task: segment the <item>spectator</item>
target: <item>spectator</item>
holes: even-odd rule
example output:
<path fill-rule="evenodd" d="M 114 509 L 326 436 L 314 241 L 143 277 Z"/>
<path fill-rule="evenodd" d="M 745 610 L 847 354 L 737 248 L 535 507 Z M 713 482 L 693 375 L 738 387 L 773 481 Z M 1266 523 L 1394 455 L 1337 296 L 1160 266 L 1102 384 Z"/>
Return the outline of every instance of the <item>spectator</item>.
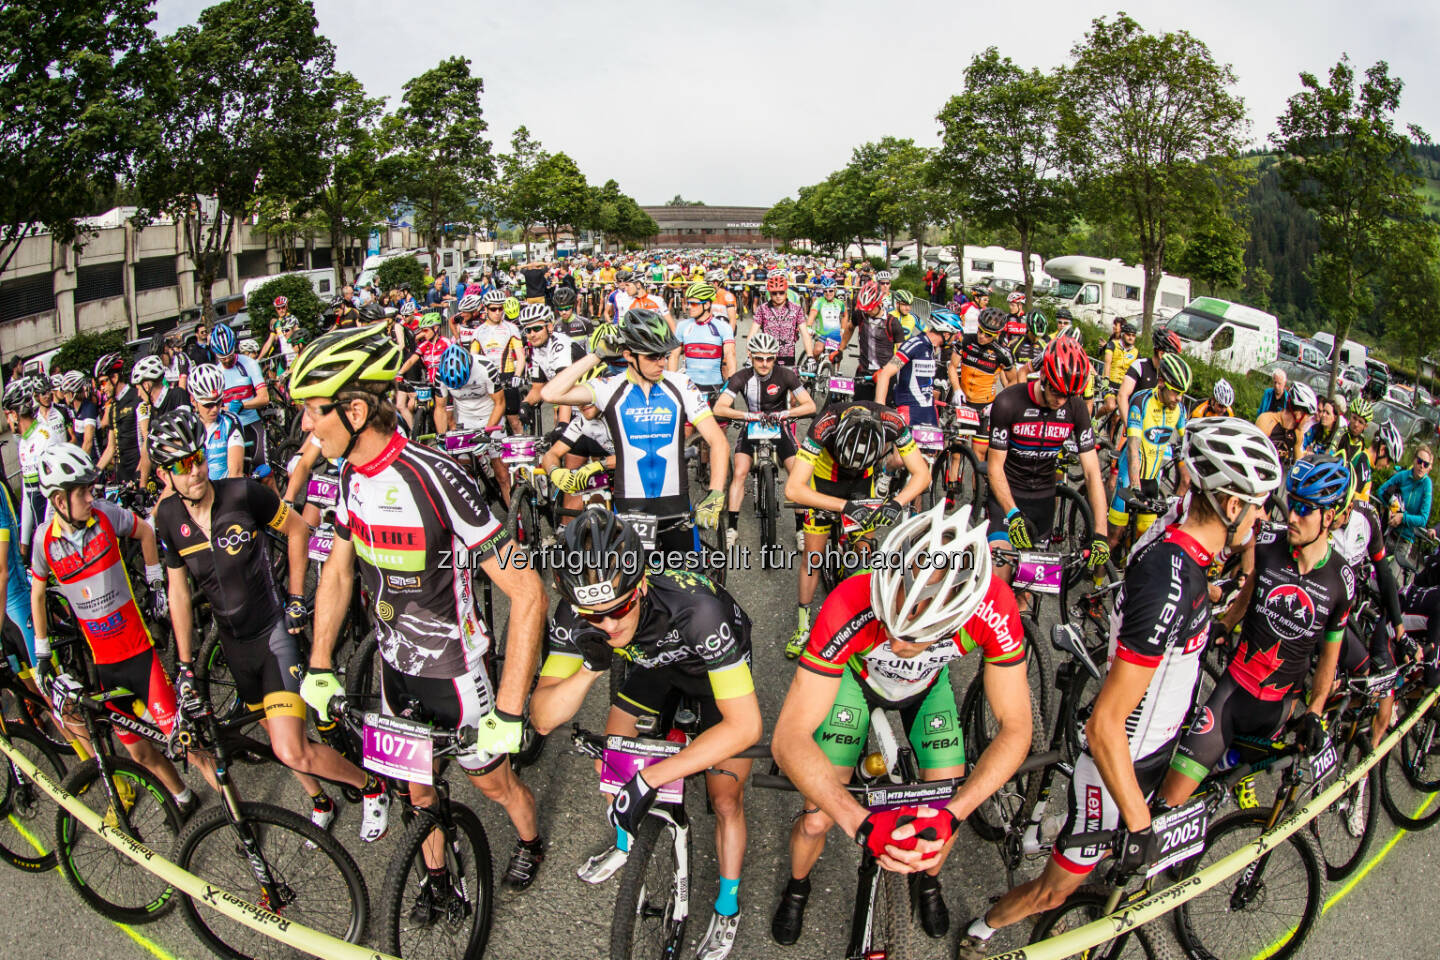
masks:
<path fill-rule="evenodd" d="M 448 296 L 451 292 L 451 288 L 447 270 L 442 269 L 437 279 L 440 281 L 438 288 L 443 296 Z"/>
<path fill-rule="evenodd" d="M 434 279 L 426 293 L 425 302 L 427 307 L 434 307 L 442 304 L 446 296 L 442 286 L 444 279 L 442 270 L 442 276 Z"/>
<path fill-rule="evenodd" d="M 1279 413 L 1285 409 L 1288 401 L 1288 376 L 1284 369 L 1276 367 L 1272 375 L 1273 388 L 1267 388 L 1263 395 L 1256 415 L 1267 413 Z"/>
<path fill-rule="evenodd" d="M 1416 533 L 1428 523 L 1431 511 L 1432 495 L 1431 469 L 1433 465 L 1433 454 L 1429 445 L 1421 445 L 1416 452 L 1411 470 L 1396 472 L 1381 486 L 1375 499 L 1377 507 L 1388 512 L 1388 528 L 1398 528 L 1397 533 L 1404 545 L 1402 551 L 1405 559 L 1413 564 L 1420 559 L 1415 543 Z"/>
<path fill-rule="evenodd" d="M 545 303 L 547 293 L 546 282 L 547 266 L 542 260 L 522 265 L 519 269 L 524 282 L 523 298 L 527 304 Z"/>

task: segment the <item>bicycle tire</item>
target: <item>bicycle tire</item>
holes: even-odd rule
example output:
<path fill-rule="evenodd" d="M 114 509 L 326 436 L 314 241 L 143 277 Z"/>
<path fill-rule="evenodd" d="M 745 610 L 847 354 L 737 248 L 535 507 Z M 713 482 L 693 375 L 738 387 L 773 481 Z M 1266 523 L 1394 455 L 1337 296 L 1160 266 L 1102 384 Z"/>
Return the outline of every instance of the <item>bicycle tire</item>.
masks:
<path fill-rule="evenodd" d="M 354 860 L 334 837 L 297 814 L 267 803 L 241 802 L 239 812 L 257 836 L 266 863 L 279 884 L 293 897 L 278 911 L 287 918 L 352 943 L 362 943 L 368 924 L 370 905 L 364 878 Z M 181 833 L 177 862 L 183 868 L 244 899 L 275 909 L 275 905 L 267 904 L 242 849 L 238 847 L 226 807 L 217 806 L 198 815 Z M 293 949 L 198 903 L 196 899 L 184 893 L 180 897 L 184 918 L 191 931 L 218 954 L 238 960 L 294 957 Z M 344 896 L 328 900 L 316 895 L 336 880 Z M 348 903 L 348 916 L 339 910 L 306 908 L 327 903 Z M 204 855 L 208 848 L 220 855 L 212 859 Z M 236 943 L 242 938 L 253 938 L 253 942 Z M 211 848 L 204 845 L 214 837 Z"/>
<path fill-rule="evenodd" d="M 812 416 L 812 420 L 822 412 L 828 404 L 830 391 L 829 380 L 833 373 L 833 368 L 829 361 L 822 361 L 817 365 L 815 376 L 812 383 L 812 394 L 814 398 L 816 413 Z"/>
<path fill-rule="evenodd" d="M 1333 882 L 1346 879 L 1361 865 L 1371 845 L 1379 812 L 1378 769 L 1373 766 L 1369 772 L 1336 801 L 1311 820 L 1308 829 L 1321 855 L 1327 881 Z M 1342 748 L 1341 769 L 1356 766 L 1367 754 L 1357 740 L 1353 739 Z M 1368 737 L 1368 724 L 1356 733 L 1356 737 Z M 1355 835 L 1358 822 L 1359 836 Z"/>
<path fill-rule="evenodd" d="M 882 944 L 871 943 L 872 953 L 880 947 L 886 960 L 919 960 L 934 953 L 933 949 L 921 949 L 924 936 L 917 923 L 910 893 L 910 875 L 879 869 L 879 887 L 875 909 L 878 916 L 873 928 L 879 930 L 884 939 Z"/>
<path fill-rule="evenodd" d="M 958 474 L 945 483 L 946 495 L 952 499 L 952 509 L 957 509 L 961 506 L 970 505 L 972 520 L 976 519 L 985 502 L 986 491 L 985 470 L 970 444 L 962 442 L 947 450 L 942 466 L 942 477 L 948 469 L 948 459 L 951 452 L 958 453 L 962 459 Z"/>
<path fill-rule="evenodd" d="M 422 845 L 437 826 L 435 815 L 420 810 L 407 830 L 386 874 L 382 896 L 380 943 L 385 952 L 412 960 L 478 960 L 484 953 L 492 925 L 495 891 L 490 847 L 483 824 L 469 808 L 452 801 L 449 815 L 457 833 L 444 846 L 450 876 L 461 876 L 464 902 L 449 905 L 472 919 L 462 952 L 449 945 L 437 954 L 422 950 L 406 935 L 412 924 L 408 909 L 418 894 L 418 887 L 412 887 L 409 881 L 413 876 L 423 881 Z M 430 930 L 452 926 L 447 915 L 446 921 L 419 927 Z M 459 849 L 461 834 L 470 851 Z"/>
<path fill-rule="evenodd" d="M 1054 519 L 1049 540 L 1049 549 L 1068 555 L 1076 555 L 1090 548 L 1094 535 L 1094 520 L 1088 503 L 1080 493 L 1068 486 L 1061 484 L 1056 486 Z"/>
<path fill-rule="evenodd" d="M 632 839 L 629 856 L 620 871 L 611 929 L 610 950 L 611 960 L 630 960 L 634 958 L 678 957 L 684 945 L 688 914 L 676 920 L 674 912 L 682 891 L 688 900 L 688 880 L 692 874 L 690 862 L 683 865 L 683 878 L 677 878 L 681 865 L 674 863 L 673 825 L 656 816 L 646 816 Z M 641 919 L 658 920 L 644 931 L 655 935 L 646 939 L 646 946 L 652 942 L 659 948 L 636 953 L 637 921 Z M 651 865 L 659 865 L 657 884 L 648 883 Z M 657 903 L 648 898 L 652 891 L 663 891 L 666 899 Z M 694 860 L 690 848 L 686 845 L 687 860 Z"/>
<path fill-rule="evenodd" d="M 1027 647 L 1026 668 L 1031 695 L 1032 729 L 1032 743 L 1047 743 L 1052 726 L 1052 691 L 1055 675 L 1051 662 L 1052 655 L 1048 642 L 1041 638 L 1039 626 L 1030 617 L 1020 617 Z"/>
<path fill-rule="evenodd" d="M 960 709 L 961 729 L 967 751 L 973 751 L 977 757 L 983 752 L 989 741 L 984 708 L 982 669 L 975 674 L 966 688 Z M 980 803 L 966 819 L 978 837 L 987 842 L 999 843 L 1005 836 L 1005 825 L 997 822 L 999 813 L 988 803 Z"/>
<path fill-rule="evenodd" d="M 48 828 L 60 808 L 50 795 L 30 778 L 23 776 L 7 754 L 0 760 L 0 832 L 0 855 L 13 866 L 24 872 L 37 873 L 51 870 L 57 862 L 53 841 L 53 832 Z M 46 738 L 28 727 L 10 724 L 6 732 L 11 744 L 39 769 L 58 784 L 65 780 L 65 767 L 58 753 Z M 45 847 L 46 836 L 53 842 Z"/>
<path fill-rule="evenodd" d="M 505 529 L 516 543 L 532 550 L 537 549 L 545 539 L 535 487 L 527 481 L 511 487 L 510 505 L 505 521 Z"/>
<path fill-rule="evenodd" d="M 381 695 L 380 674 L 380 666 L 382 659 L 378 653 L 378 639 L 372 634 L 357 646 L 350 659 L 345 674 L 345 689 L 347 698 L 368 705 L 378 704 Z"/>
<path fill-rule="evenodd" d="M 778 547 L 778 508 L 776 472 L 773 464 L 766 463 L 759 466 L 760 472 L 757 485 L 757 509 L 760 515 L 762 544 L 768 547 Z"/>
<path fill-rule="evenodd" d="M 211 706 L 217 719 L 223 722 L 239 710 L 243 709 L 236 682 L 221 644 L 216 623 L 212 621 L 207 627 L 196 659 L 196 678 L 205 699 Z"/>
<path fill-rule="evenodd" d="M 59 869 L 82 900 L 109 920 L 136 925 L 158 921 L 176 906 L 176 890 L 144 869 L 93 832 L 62 808 L 56 813 L 55 846 Z M 123 798 L 133 797 L 128 814 L 134 837 L 165 857 L 181 829 L 179 810 L 165 787 L 147 769 L 128 759 L 111 756 L 106 760 Z M 65 780 L 64 789 L 78 799 L 98 797 L 107 820 L 111 820 L 104 789 L 97 789 L 101 771 L 93 758 L 75 768 Z M 109 879 L 120 876 L 118 887 L 130 894 L 123 903 L 111 898 Z M 147 798 L 155 806 L 146 808 L 144 818 L 135 815 Z M 106 891 L 103 895 L 96 887 L 104 878 Z M 110 870 L 102 870 L 108 857 Z"/>
<path fill-rule="evenodd" d="M 1106 915 L 1106 907 L 1109 901 L 1109 891 L 1093 886 L 1085 886 L 1069 897 L 1063 905 L 1046 912 L 1035 921 L 1029 941 L 1034 944 L 1085 925 Z M 1149 931 L 1144 926 L 1120 934 L 1084 954 L 1091 960 L 1118 960 L 1135 955 L 1133 949 L 1127 953 L 1127 949 L 1137 942 L 1147 960 L 1164 960 L 1177 954 L 1161 931 Z M 1156 950 L 1155 941 L 1164 941 L 1165 948 Z"/>
<path fill-rule="evenodd" d="M 1182 947 L 1194 958 L 1253 956 L 1263 951 L 1270 960 L 1286 960 L 1300 949 L 1318 917 L 1324 898 L 1324 882 L 1320 858 L 1306 830 L 1295 831 L 1264 857 L 1223 883 L 1182 904 L 1175 912 L 1175 928 Z M 1214 949 L 1224 938 L 1223 931 L 1239 932 L 1252 907 L 1279 904 L 1280 900 L 1262 878 L 1252 882 L 1265 885 L 1263 895 L 1253 895 L 1248 903 L 1235 907 L 1238 887 L 1258 872 L 1279 890 L 1297 881 L 1274 884 L 1287 878 L 1276 871 L 1294 871 L 1297 865 L 1305 886 L 1297 914 L 1278 919 L 1273 932 L 1264 933 L 1248 945 L 1230 945 Z M 1266 828 L 1271 811 L 1238 811 L 1211 825 L 1204 852 L 1193 861 L 1195 873 L 1241 847 L 1253 846 Z M 1292 861 L 1287 865 L 1276 863 L 1280 855 Z M 1213 900 L 1217 907 L 1212 910 L 1200 909 Z"/>
<path fill-rule="evenodd" d="M 1432 827 L 1440 816 L 1440 804 L 1428 799 L 1430 794 L 1440 791 L 1440 754 L 1434 743 L 1440 736 L 1440 719 L 1432 708 L 1429 714 L 1416 723 L 1405 736 L 1379 763 L 1380 796 L 1382 805 L 1393 824 L 1405 830 L 1416 831 Z"/>

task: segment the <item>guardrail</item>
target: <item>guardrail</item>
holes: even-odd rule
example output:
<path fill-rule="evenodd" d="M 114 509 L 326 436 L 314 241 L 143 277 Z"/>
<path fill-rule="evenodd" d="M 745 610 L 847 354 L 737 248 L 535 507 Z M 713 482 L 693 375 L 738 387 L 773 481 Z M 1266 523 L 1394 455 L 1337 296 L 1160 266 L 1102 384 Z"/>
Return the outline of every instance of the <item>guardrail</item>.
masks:
<path fill-rule="evenodd" d="M 1403 738 L 1435 702 L 1440 690 L 1432 690 L 1400 725 L 1396 727 L 1362 763 L 1346 771 L 1330 786 L 1258 839 L 1189 877 L 1109 915 L 1046 940 L 989 956 L 986 960 L 1057 960 L 1084 952 L 1146 923 L 1153 921 L 1237 873 L 1270 851 L 1325 810 L 1360 779 Z"/>
<path fill-rule="evenodd" d="M 15 749 L 7 737 L 0 735 L 0 750 L 28 777 L 78 820 L 136 863 L 181 891 L 204 902 L 233 920 L 296 949 L 325 960 L 400 960 L 363 945 L 353 944 L 288 919 L 221 888 L 185 870 L 137 840 L 105 825 L 102 816 L 82 803 Z"/>

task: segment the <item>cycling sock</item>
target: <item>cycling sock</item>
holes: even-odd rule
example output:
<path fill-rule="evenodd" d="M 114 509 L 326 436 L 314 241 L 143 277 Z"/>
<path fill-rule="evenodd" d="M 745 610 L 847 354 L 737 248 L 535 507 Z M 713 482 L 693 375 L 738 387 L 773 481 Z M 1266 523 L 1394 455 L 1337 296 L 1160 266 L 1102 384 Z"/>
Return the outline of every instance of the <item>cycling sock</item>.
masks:
<path fill-rule="evenodd" d="M 798 878 L 790 878 L 787 884 L 786 893 L 806 897 L 810 895 L 810 879 L 807 873 L 806 877 Z"/>
<path fill-rule="evenodd" d="M 736 530 L 738 527 L 738 516 L 739 512 L 736 510 L 727 511 L 727 528 L 731 530 Z"/>
<path fill-rule="evenodd" d="M 373 774 L 367 773 L 365 782 L 361 792 L 367 796 L 374 796 L 383 793 L 384 789 L 383 782 Z"/>
<path fill-rule="evenodd" d="M 811 621 L 810 616 L 810 604 L 800 604 L 797 609 L 797 625 L 801 627 L 808 627 Z"/>
<path fill-rule="evenodd" d="M 624 829 L 616 826 L 616 846 L 617 850 L 628 853 L 630 846 L 630 836 Z"/>
<path fill-rule="evenodd" d="M 739 879 L 719 877 L 719 891 L 714 906 L 716 913 L 727 917 L 736 915 L 738 911 L 738 890 L 740 883 Z"/>
<path fill-rule="evenodd" d="M 543 848 L 543 841 L 538 833 L 532 840 L 517 839 L 518 844 L 530 852 L 540 852 Z"/>
<path fill-rule="evenodd" d="M 194 796 L 193 790 L 188 786 L 179 793 L 173 794 L 175 801 L 180 804 L 185 804 L 190 802 Z"/>
<path fill-rule="evenodd" d="M 313 809 L 320 812 L 327 812 L 333 809 L 334 805 L 332 800 L 323 790 L 311 796 Z"/>
<path fill-rule="evenodd" d="M 992 938 L 997 931 L 986 923 L 985 916 L 982 915 L 974 919 L 967 930 L 967 935 L 982 940 L 987 941 Z"/>

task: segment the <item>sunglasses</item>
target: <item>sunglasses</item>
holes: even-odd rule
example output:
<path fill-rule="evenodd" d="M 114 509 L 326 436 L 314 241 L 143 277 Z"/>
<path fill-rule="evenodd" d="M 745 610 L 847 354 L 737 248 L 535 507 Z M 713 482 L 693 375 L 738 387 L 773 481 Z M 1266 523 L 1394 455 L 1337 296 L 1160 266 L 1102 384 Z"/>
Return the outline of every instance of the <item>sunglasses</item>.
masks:
<path fill-rule="evenodd" d="M 503 306 L 488 306 L 485 308 L 487 312 L 503 312 Z"/>
<path fill-rule="evenodd" d="M 1289 499 L 1289 510 L 1299 517 L 1303 518 L 1318 510 L 1322 510 L 1325 508 L 1312 501 L 1303 499 L 1292 495 Z"/>
<path fill-rule="evenodd" d="M 1423 460 L 1416 458 L 1415 464 L 1423 468 L 1429 468 L 1432 464 L 1432 460 Z"/>
<path fill-rule="evenodd" d="M 211 401 L 196 400 L 197 406 L 207 410 L 217 408 L 220 404 L 219 400 Z"/>
<path fill-rule="evenodd" d="M 166 466 L 167 470 L 174 475 L 188 475 L 203 463 L 205 459 L 203 452 L 197 451 Z"/>
<path fill-rule="evenodd" d="M 636 354 L 638 358 L 655 362 L 660 362 L 668 360 L 668 354 L 640 353 Z"/>
<path fill-rule="evenodd" d="M 544 332 L 546 328 L 544 324 L 534 324 L 523 328 L 524 332 L 528 334 L 533 333 Z"/>
<path fill-rule="evenodd" d="M 640 591 L 636 588 L 623 603 L 616 607 L 608 610 L 600 611 L 591 610 L 572 605 L 573 612 L 592 625 L 597 625 L 608 619 L 618 620 L 623 618 L 631 612 L 638 604 L 641 598 Z"/>
<path fill-rule="evenodd" d="M 704 302 L 699 300 L 687 300 L 685 305 L 692 307 L 700 306 L 704 306 Z"/>

